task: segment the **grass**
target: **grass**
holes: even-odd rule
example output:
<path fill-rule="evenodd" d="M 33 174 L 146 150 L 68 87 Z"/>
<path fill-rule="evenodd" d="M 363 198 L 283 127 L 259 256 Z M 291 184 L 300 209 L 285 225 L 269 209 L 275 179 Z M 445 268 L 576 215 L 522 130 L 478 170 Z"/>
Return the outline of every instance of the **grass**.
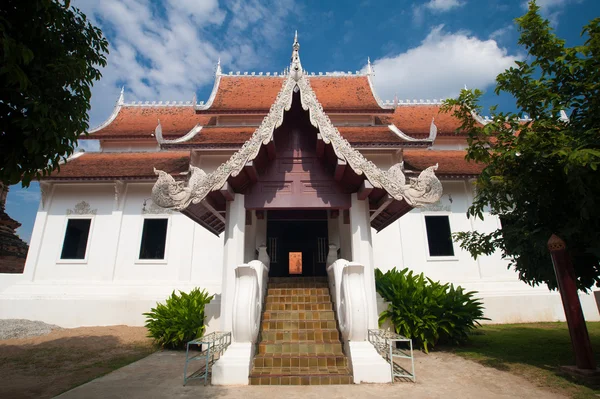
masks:
<path fill-rule="evenodd" d="M 574 359 L 567 325 L 563 321 L 553 323 L 546 323 L 487 325 L 478 328 L 468 344 L 462 347 L 445 349 L 463 357 L 476 361 L 484 365 L 522 376 L 538 386 L 543 387 L 552 391 L 559 392 L 576 399 L 600 397 L 600 390 L 585 386 L 559 373 L 559 365 L 574 365 Z M 600 322 L 587 323 L 589 333 L 597 360 L 600 360 Z"/>

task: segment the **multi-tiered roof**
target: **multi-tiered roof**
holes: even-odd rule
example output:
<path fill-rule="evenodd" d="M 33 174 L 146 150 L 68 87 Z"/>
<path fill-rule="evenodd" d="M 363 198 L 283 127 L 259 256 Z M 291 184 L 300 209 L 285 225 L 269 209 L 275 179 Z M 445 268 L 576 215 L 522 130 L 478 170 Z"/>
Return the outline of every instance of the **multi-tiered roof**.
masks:
<path fill-rule="evenodd" d="M 179 180 L 185 176 L 194 153 L 209 150 L 239 151 L 256 139 L 257 134 L 265 134 L 265 144 L 272 139 L 272 131 L 278 126 L 272 126 L 271 133 L 264 129 L 265 122 L 280 111 L 283 119 L 282 101 L 292 101 L 292 92 L 302 91 L 302 107 L 306 98 L 314 98 L 310 121 L 316 127 L 325 128 L 312 119 L 317 113 L 323 117 L 334 140 L 331 153 L 343 162 L 349 156 L 341 154 L 339 146 L 347 143 L 351 147 L 352 157 L 362 150 L 396 150 L 403 162 L 393 172 L 402 174 L 403 170 L 417 174 L 432 165 L 438 164 L 436 175 L 450 177 L 464 177 L 477 175 L 482 167 L 464 161 L 464 151 L 456 150 L 433 151 L 428 149 L 437 139 L 455 136 L 460 123 L 449 114 L 439 112 L 441 103 L 437 101 L 381 101 L 373 90 L 372 77 L 373 73 L 370 62 L 365 73 L 308 73 L 301 68 L 295 42 L 294 53 L 297 59 L 295 70 L 291 67 L 281 74 L 223 73 L 219 62 L 212 92 L 207 102 L 150 102 L 125 103 L 122 92 L 110 119 L 81 138 L 99 140 L 103 149 L 118 147 L 131 149 L 127 151 L 90 153 L 73 157 L 58 172 L 46 178 L 52 180 L 123 180 L 130 179 L 155 180 L 154 167 Z M 318 143 L 330 144 L 330 139 L 321 131 Z M 263 149 L 257 147 L 256 153 L 245 157 L 251 162 Z M 161 150 L 150 152 L 139 150 L 153 146 Z M 362 175 L 363 171 L 351 164 L 354 174 Z M 402 207 L 393 219 L 410 208 Z M 223 226 L 218 226 L 211 231 L 219 232 Z M 376 179 L 367 175 L 367 181 Z M 186 207 L 176 205 L 181 211 Z M 232 178 L 228 173 L 224 179 Z"/>

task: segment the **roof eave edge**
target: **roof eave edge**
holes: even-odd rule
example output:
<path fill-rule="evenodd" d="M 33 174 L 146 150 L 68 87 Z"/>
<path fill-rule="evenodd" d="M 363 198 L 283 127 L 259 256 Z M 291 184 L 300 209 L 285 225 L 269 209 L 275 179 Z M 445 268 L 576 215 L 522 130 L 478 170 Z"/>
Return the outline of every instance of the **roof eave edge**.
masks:
<path fill-rule="evenodd" d="M 215 82 L 211 94 L 205 104 L 199 105 L 194 103 L 194 110 L 198 111 L 202 111 L 207 110 L 211 107 L 216 97 L 220 83 L 221 78 L 223 75 L 220 68 L 220 59 L 219 61 L 217 70 L 215 74 Z"/>
<path fill-rule="evenodd" d="M 119 97 L 116 102 L 112 113 L 107 120 L 98 126 L 92 129 L 88 130 L 87 134 L 92 134 L 105 128 L 111 124 L 115 120 L 124 104 L 124 86 L 121 90 Z"/>

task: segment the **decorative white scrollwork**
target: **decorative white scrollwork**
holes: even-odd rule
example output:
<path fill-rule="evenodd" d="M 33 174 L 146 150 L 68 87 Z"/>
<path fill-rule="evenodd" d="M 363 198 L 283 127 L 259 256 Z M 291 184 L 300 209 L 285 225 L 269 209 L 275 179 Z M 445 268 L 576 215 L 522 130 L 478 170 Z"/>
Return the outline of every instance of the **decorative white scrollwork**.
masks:
<path fill-rule="evenodd" d="M 73 209 L 67 209 L 66 214 L 69 215 L 96 215 L 97 211 L 97 209 L 91 209 L 91 208 L 90 204 L 85 201 L 81 201 L 75 205 Z"/>
<path fill-rule="evenodd" d="M 260 327 L 260 321 L 269 267 L 257 259 L 246 264 L 238 266 L 235 270 L 236 277 L 232 319 L 232 331 L 235 342 L 249 342 L 256 343 Z"/>
<path fill-rule="evenodd" d="M 327 267 L 330 290 L 333 298 L 341 332 L 344 340 L 359 341 L 364 341 L 367 337 L 368 323 L 369 318 L 365 284 L 364 266 L 356 263 L 350 262 L 344 259 L 338 259 Z"/>
<path fill-rule="evenodd" d="M 281 89 L 269 112 L 251 138 L 227 161 L 221 165 L 213 172 L 207 175 L 197 167 L 190 166 L 189 176 L 187 184 L 176 180 L 166 172 L 154 170 L 159 177 L 152 190 L 154 202 L 162 207 L 180 210 L 187 208 L 191 203 L 200 203 L 211 191 L 220 189 L 230 176 L 237 176 L 246 164 L 257 156 L 262 145 L 267 145 L 273 138 L 274 130 L 282 124 L 285 111 L 290 111 L 294 91 L 299 90 L 303 109 L 309 111 L 311 124 L 319 129 L 323 141 L 327 144 L 331 144 L 338 158 L 347 162 L 358 175 L 364 175 L 374 187 L 382 188 L 396 200 L 404 200 L 413 207 L 418 207 L 436 202 L 442 194 L 442 186 L 434 173 L 438 165 L 427 168 L 416 179 L 412 178 L 407 185 L 402 169 L 402 165 L 394 165 L 388 171 L 384 171 L 368 160 L 345 139 L 340 134 L 324 111 L 311 87 L 309 80 L 302 69 L 298 52 L 300 46 L 295 38 L 290 73 L 284 81 Z"/>

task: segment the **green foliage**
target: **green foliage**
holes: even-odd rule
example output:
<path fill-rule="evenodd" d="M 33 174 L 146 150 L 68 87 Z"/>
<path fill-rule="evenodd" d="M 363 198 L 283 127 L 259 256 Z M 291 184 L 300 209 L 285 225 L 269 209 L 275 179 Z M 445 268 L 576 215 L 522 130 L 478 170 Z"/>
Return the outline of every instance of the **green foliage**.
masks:
<path fill-rule="evenodd" d="M 486 320 L 483 316 L 483 307 L 480 301 L 474 297 L 475 292 L 464 292 L 460 286 L 455 287 L 451 284 L 443 284 L 435 282 L 421 274 L 416 275 L 407 268 L 399 271 L 394 268 L 383 274 L 378 268 L 375 273 L 377 291 L 385 301 L 390 302 L 387 310 L 381 313 L 379 320 L 380 325 L 389 320 L 394 327 L 396 333 L 413 339 L 416 345 L 422 347 L 426 353 L 438 342 L 448 344 L 461 344 L 467 340 L 469 332 L 479 325 L 478 320 Z"/>
<path fill-rule="evenodd" d="M 149 332 L 149 337 L 154 338 L 159 346 L 170 348 L 183 348 L 186 343 L 203 335 L 205 328 L 204 324 L 205 318 L 205 306 L 213 299 L 214 295 L 209 296 L 206 291 L 195 288 L 190 293 L 186 293 L 179 291 L 180 295 L 176 295 L 174 291 L 164 304 L 158 303 L 155 309 L 153 307 L 149 313 L 144 313 L 147 319 L 146 326 Z"/>
<path fill-rule="evenodd" d="M 460 130 L 467 134 L 468 147 L 466 158 L 488 165 L 477 179 L 475 200 L 467 212 L 468 216 L 481 217 L 488 211 L 500 217 L 503 227 L 490 233 L 462 232 L 454 236 L 474 257 L 492 254 L 497 248 L 516 270 L 520 279 L 532 285 L 545 283 L 552 289 L 556 288 L 556 280 L 547 246 L 548 240 L 553 233 L 564 239 L 573 258 L 579 289 L 586 290 L 600 283 L 600 177 L 598 169 L 600 156 L 600 18 L 596 18 L 583 28 L 584 45 L 566 47 L 565 42 L 554 34 L 548 22 L 539 16 L 539 7 L 532 1 L 526 14 L 516 20 L 520 31 L 519 43 L 528 53 L 527 57 L 498 76 L 495 93 L 508 93 L 515 98 L 519 113 L 497 112 L 495 107 L 491 109 L 491 122 L 483 126 L 475 121 L 471 112 L 480 113 L 480 90 L 463 90 L 458 98 L 446 101 L 443 108 L 461 120 Z M 561 111 L 568 113 L 568 120 L 561 116 Z M 517 120 L 527 114 L 531 120 Z"/>
<path fill-rule="evenodd" d="M 69 0 L 1 0 L 0 8 L 0 180 L 8 185 L 20 182 L 27 187 L 32 178 L 38 178 L 49 173 L 59 165 L 59 161 L 73 152 L 79 135 L 87 131 L 92 83 L 102 77 L 99 68 L 105 66 L 108 43 L 98 28 L 94 27 L 78 9 L 70 7 Z"/>

